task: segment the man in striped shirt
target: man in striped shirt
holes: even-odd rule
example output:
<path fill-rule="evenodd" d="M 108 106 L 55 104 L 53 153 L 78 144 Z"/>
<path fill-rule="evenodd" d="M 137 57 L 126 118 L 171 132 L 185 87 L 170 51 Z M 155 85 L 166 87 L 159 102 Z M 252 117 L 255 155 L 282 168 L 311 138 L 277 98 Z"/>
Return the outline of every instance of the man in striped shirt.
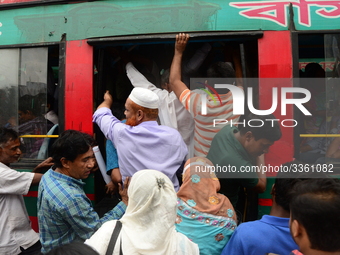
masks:
<path fill-rule="evenodd" d="M 128 182 L 128 177 L 124 184 L 124 189 L 118 190 L 123 200 L 117 206 L 100 218 L 93 208 L 91 202 L 85 193 L 83 187 L 85 183 L 81 180 L 88 177 L 95 164 L 95 159 L 92 147 L 94 140 L 90 135 L 74 130 L 66 130 L 53 145 L 53 158 L 56 170 L 49 169 L 44 175 L 39 185 L 38 198 L 38 217 L 41 246 L 43 255 L 56 247 L 76 241 L 84 241 L 90 237 L 103 223 L 107 221 L 121 218 L 125 211 L 128 200 L 127 194 Z"/>
<path fill-rule="evenodd" d="M 220 119 L 229 121 L 238 122 L 240 115 L 233 115 L 232 95 L 230 91 L 229 93 L 220 95 L 220 101 L 216 104 L 215 102 L 219 95 L 213 95 L 214 99 L 201 90 L 189 90 L 187 86 L 181 80 L 181 68 L 182 56 L 189 38 L 189 34 L 180 34 L 176 36 L 175 51 L 170 73 L 170 87 L 174 92 L 186 109 L 190 112 L 193 117 L 195 122 L 194 139 L 194 156 L 205 157 L 209 150 L 213 138 L 221 129 L 224 125 L 214 124 L 214 120 Z M 233 83 L 235 79 L 235 71 L 227 62 L 216 62 L 208 72 L 208 76 L 213 77 L 220 77 L 231 78 L 227 80 L 233 80 L 229 83 Z M 206 103 L 206 114 L 203 110 L 204 100 Z"/>

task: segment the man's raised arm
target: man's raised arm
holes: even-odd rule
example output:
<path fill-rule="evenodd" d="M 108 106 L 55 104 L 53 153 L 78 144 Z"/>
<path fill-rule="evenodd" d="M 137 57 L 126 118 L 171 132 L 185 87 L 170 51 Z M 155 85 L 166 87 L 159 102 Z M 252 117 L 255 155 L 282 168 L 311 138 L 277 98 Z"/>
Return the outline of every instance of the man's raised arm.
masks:
<path fill-rule="evenodd" d="M 177 98 L 180 98 L 181 93 L 188 88 L 181 80 L 181 65 L 183 53 L 185 49 L 187 43 L 189 39 L 189 34 L 179 33 L 181 34 L 176 35 L 176 39 L 174 55 L 170 70 L 170 74 L 169 78 L 170 88 L 176 94 Z"/>
<path fill-rule="evenodd" d="M 110 109 L 111 106 L 113 101 L 112 98 L 112 97 L 108 90 L 107 90 L 105 94 L 104 95 L 104 100 L 97 108 L 97 110 L 101 108 L 105 107 Z"/>

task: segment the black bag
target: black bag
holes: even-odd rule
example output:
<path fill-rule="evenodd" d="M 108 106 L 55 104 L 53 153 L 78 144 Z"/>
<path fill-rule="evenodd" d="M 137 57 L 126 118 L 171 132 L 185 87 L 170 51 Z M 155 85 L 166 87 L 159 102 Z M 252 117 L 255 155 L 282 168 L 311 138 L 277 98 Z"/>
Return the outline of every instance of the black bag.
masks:
<path fill-rule="evenodd" d="M 106 252 L 106 255 L 112 255 L 112 254 L 114 250 L 115 244 L 117 240 L 122 227 L 122 223 L 118 220 L 117 219 L 116 225 L 113 232 L 110 240 L 109 245 Z M 122 255 L 122 242 L 120 245 L 120 253 L 118 254 Z"/>

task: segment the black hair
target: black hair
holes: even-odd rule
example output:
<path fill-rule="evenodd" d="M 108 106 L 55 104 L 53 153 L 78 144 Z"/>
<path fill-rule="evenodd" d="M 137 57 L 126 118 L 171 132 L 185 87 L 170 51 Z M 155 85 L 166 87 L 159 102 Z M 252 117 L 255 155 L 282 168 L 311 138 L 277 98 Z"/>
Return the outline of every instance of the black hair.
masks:
<path fill-rule="evenodd" d="M 73 242 L 68 244 L 57 247 L 52 250 L 45 255 L 98 255 L 100 254 L 93 249 L 93 248 L 86 244 L 81 242 Z"/>
<path fill-rule="evenodd" d="M 305 77 L 310 78 L 325 77 L 325 72 L 321 65 L 317 63 L 313 62 L 314 63 L 308 63 L 305 67 Z"/>
<path fill-rule="evenodd" d="M 257 140 L 262 139 L 262 138 L 267 139 L 273 142 L 278 140 L 280 139 L 282 135 L 278 121 L 269 121 L 270 119 L 272 120 L 277 118 L 273 114 L 265 115 L 256 115 L 252 113 L 248 115 L 244 121 L 245 125 L 239 124 L 239 128 L 240 132 L 241 135 L 245 135 L 249 130 L 252 133 L 256 141 Z"/>
<path fill-rule="evenodd" d="M 293 191 L 292 200 L 290 205 L 291 211 L 291 220 L 297 220 L 306 230 L 312 249 L 323 251 L 332 252 L 340 251 L 340 219 L 339 215 L 340 207 L 340 183 L 330 178 L 315 179 L 315 178 L 300 183 L 294 187 Z"/>
<path fill-rule="evenodd" d="M 27 113 L 29 111 L 33 113 L 34 111 L 34 97 L 31 95 L 30 95 L 27 94 L 20 97 L 19 100 L 18 110 L 23 111 L 21 112 Z"/>
<path fill-rule="evenodd" d="M 60 136 L 54 143 L 52 147 L 52 157 L 56 167 L 62 167 L 61 158 L 64 158 L 68 160 L 73 161 L 77 158 L 78 155 L 86 153 L 89 149 L 91 147 L 95 145 L 95 141 L 91 135 L 79 131 L 73 130 L 65 130 Z"/>
<path fill-rule="evenodd" d="M 214 63 L 208 68 L 207 73 L 207 77 L 214 78 L 231 78 L 229 79 L 228 79 L 228 83 L 232 84 L 235 82 L 235 78 L 236 76 L 234 68 L 230 64 L 226 62 L 219 61 Z"/>
<path fill-rule="evenodd" d="M 35 116 L 39 116 L 41 114 L 45 113 L 45 110 L 43 106 L 46 106 L 46 93 L 40 93 L 34 96 L 30 95 L 27 94 L 19 98 L 19 110 L 25 113 L 30 112 Z"/>
<path fill-rule="evenodd" d="M 5 127 L 1 127 L 0 130 L 0 146 L 2 146 L 8 142 L 8 141 L 13 140 L 13 141 L 19 138 L 19 136 L 17 132 L 15 130 L 6 128 Z"/>
<path fill-rule="evenodd" d="M 290 210 L 290 204 L 292 197 L 292 190 L 295 185 L 300 182 L 306 180 L 310 179 L 311 177 L 310 173 L 305 172 L 294 172 L 293 174 L 289 170 L 287 171 L 282 170 L 277 173 L 276 177 L 274 187 L 275 200 L 276 204 L 280 206 L 285 210 L 289 212 Z M 289 169 L 295 171 L 295 169 L 310 169 L 309 164 L 306 164 L 297 160 L 296 160 L 282 164 L 282 167 L 288 167 L 285 169 Z M 323 177 L 327 177 L 324 174 Z"/>

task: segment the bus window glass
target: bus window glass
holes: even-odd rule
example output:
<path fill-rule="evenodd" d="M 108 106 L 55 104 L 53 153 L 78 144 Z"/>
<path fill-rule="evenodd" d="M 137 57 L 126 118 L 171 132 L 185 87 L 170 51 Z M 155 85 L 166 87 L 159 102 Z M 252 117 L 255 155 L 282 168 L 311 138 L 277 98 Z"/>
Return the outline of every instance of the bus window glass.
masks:
<path fill-rule="evenodd" d="M 324 37 L 325 66 L 326 71 L 326 87 L 327 117 L 330 123 L 329 127 L 328 134 L 332 136 L 327 138 L 327 148 L 326 152 L 325 157 L 321 163 L 331 164 L 335 166 L 340 164 L 340 110 L 340 80 L 339 82 L 340 74 L 340 53 L 339 49 L 340 45 L 340 34 L 325 34 Z"/>
<path fill-rule="evenodd" d="M 19 55 L 19 49 L 0 49 L 0 59 L 7 60 L 1 62 L 0 75 L 0 126 L 3 127 L 4 126 L 9 128 L 13 127 L 17 127 L 18 119 L 18 82 Z"/>
<path fill-rule="evenodd" d="M 45 114 L 49 111 L 50 103 L 49 98 L 53 98 L 53 94 L 48 96 L 48 47 L 41 47 L 39 48 L 27 48 L 11 50 L 1 50 L 2 58 L 10 60 L 11 66 L 6 67 L 8 71 L 4 68 L 0 71 L 2 76 L 6 82 L 1 81 L 2 93 L 6 100 L 1 100 L 1 104 L 6 104 L 0 109 L 12 109 L 5 114 L 9 115 L 2 121 L 1 125 L 13 128 L 18 132 L 21 138 L 22 159 L 42 159 L 46 158 L 49 145 L 47 137 L 43 137 L 51 130 L 55 123 L 47 118 Z M 9 52 L 17 57 L 9 57 Z M 50 73 L 53 75 L 53 71 Z"/>
<path fill-rule="evenodd" d="M 304 34 L 299 36 L 299 86 L 309 90 L 312 98 L 304 105 L 312 115 L 310 116 L 299 115 L 299 140 L 296 144 L 299 148 L 297 157 L 301 161 L 306 163 L 324 165 L 328 162 L 340 161 L 340 154 L 338 150 L 340 143 L 340 119 L 339 110 L 340 88 L 338 67 L 339 65 L 339 35 L 331 34 Z"/>

